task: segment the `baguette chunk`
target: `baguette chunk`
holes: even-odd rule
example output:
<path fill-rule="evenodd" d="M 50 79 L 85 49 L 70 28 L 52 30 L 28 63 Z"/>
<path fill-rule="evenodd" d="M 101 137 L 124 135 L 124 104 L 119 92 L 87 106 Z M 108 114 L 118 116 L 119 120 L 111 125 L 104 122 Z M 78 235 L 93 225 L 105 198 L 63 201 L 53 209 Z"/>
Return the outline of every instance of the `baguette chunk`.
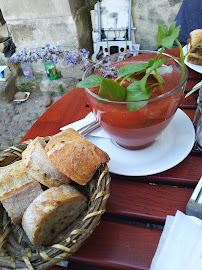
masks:
<path fill-rule="evenodd" d="M 87 205 L 87 200 L 85 196 L 80 193 L 77 189 L 69 185 L 62 185 L 58 187 L 53 187 L 45 191 L 34 200 L 32 204 L 28 207 L 23 216 L 22 225 L 25 232 L 30 240 L 34 246 L 47 245 L 60 233 L 69 225 L 83 212 Z"/>
<path fill-rule="evenodd" d="M 16 161 L 15 163 L 8 165 L 4 167 L 0 170 L 0 199 L 3 206 L 11 219 L 12 223 L 20 224 L 23 216 L 24 212 L 33 200 L 39 195 L 43 192 L 41 186 L 32 176 L 28 175 L 25 171 L 25 165 L 22 161 Z"/>
<path fill-rule="evenodd" d="M 102 150 L 88 140 L 73 129 L 67 129 L 55 135 L 48 143 L 45 148 L 45 151 L 48 156 L 50 161 L 64 174 L 72 180 L 76 182 L 81 185 L 85 185 L 92 177 L 96 171 L 102 163 L 107 163 L 110 159 L 107 153 Z"/>
<path fill-rule="evenodd" d="M 25 170 L 38 181 L 42 184 L 50 188 L 50 187 L 59 186 L 64 183 L 67 184 L 71 181 L 70 180 L 67 176 L 62 173 L 49 161 L 48 157 L 45 153 L 44 147 L 45 149 L 46 144 L 45 140 L 42 138 L 38 137 L 33 140 L 23 152 L 22 155 L 22 159 L 25 164 Z"/>

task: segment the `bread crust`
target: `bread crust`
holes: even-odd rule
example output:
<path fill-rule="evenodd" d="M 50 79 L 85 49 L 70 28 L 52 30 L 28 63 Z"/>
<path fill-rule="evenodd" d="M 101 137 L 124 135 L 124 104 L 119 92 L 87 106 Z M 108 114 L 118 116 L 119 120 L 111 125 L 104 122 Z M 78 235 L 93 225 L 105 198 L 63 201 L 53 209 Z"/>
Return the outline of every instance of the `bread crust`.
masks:
<path fill-rule="evenodd" d="M 83 212 L 87 205 L 87 198 L 77 190 L 73 187 L 69 185 L 62 185 L 58 187 L 53 187 L 45 191 L 34 200 L 27 209 L 24 214 L 22 221 L 22 225 L 28 237 L 34 246 L 46 245 L 48 244 L 71 223 Z"/>
<path fill-rule="evenodd" d="M 190 33 L 190 41 L 191 47 L 193 47 L 199 44 L 202 40 L 202 29 L 196 29 L 191 32 Z"/>
<path fill-rule="evenodd" d="M 21 159 L 20 161 L 16 161 L 15 163 L 8 165 L 2 168 L 0 175 L 0 200 L 1 200 L 5 197 L 6 197 L 12 192 L 20 188 L 26 184 L 35 180 L 34 179 L 31 175 L 28 175 L 25 171 L 25 164 L 24 164 Z"/>
<path fill-rule="evenodd" d="M 4 167 L 1 171 L 0 178 L 0 199 L 12 222 L 13 223 L 18 224 L 21 222 L 23 214 L 26 209 L 29 205 L 38 195 L 42 193 L 42 189 L 40 184 L 31 176 L 25 172 L 25 165 L 21 160 L 14 163 Z"/>
<path fill-rule="evenodd" d="M 60 186 L 60 185 L 64 183 L 69 184 L 70 180 L 67 176 L 62 173 L 49 161 L 48 157 L 45 153 L 45 152 L 44 148 L 46 144 L 43 138 L 37 137 L 29 144 L 25 151 L 23 151 L 22 155 L 22 159 L 25 164 L 25 170 L 31 175 L 38 181 L 44 185 L 48 187 Z"/>
<path fill-rule="evenodd" d="M 90 142 L 83 136 L 79 134 L 79 133 L 72 129 L 68 129 L 54 136 L 48 143 L 45 148 L 45 151 L 48 156 L 50 161 L 64 174 L 72 180 L 76 182 L 81 185 L 85 185 L 92 177 L 96 171 L 102 163 L 107 163 L 110 159 L 107 153 L 106 153 Z"/>
<path fill-rule="evenodd" d="M 16 224 L 20 224 L 22 220 L 23 215 L 28 206 L 32 203 L 35 198 L 40 195 L 43 191 L 38 181 L 32 181 L 34 182 L 30 182 L 19 188 L 14 191 L 12 191 L 4 197 L 1 201 L 3 206 L 11 219 L 12 223 Z"/>
<path fill-rule="evenodd" d="M 202 29 L 196 29 L 191 32 L 190 33 L 190 37 L 187 42 L 187 47 L 188 51 L 197 45 L 202 41 Z M 198 46 L 195 48 L 188 54 L 187 59 L 188 62 L 194 64 L 198 65 L 202 65 L 202 48 L 199 46 Z"/>

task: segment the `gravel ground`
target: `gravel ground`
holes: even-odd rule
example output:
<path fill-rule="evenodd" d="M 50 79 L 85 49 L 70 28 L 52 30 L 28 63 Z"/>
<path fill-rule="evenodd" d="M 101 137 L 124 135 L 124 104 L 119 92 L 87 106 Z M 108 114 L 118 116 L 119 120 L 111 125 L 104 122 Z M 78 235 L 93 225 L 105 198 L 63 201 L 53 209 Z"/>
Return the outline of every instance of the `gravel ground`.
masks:
<path fill-rule="evenodd" d="M 39 91 L 35 92 L 32 92 L 27 101 L 17 104 L 13 102 L 8 104 L 0 104 L 0 152 L 8 148 L 13 145 L 17 145 L 30 128 L 35 122 L 49 107 L 45 107 L 45 100 L 50 97 L 52 101 L 51 105 L 57 101 L 61 97 L 61 93 L 55 93 L 50 96 L 50 94 Z"/>

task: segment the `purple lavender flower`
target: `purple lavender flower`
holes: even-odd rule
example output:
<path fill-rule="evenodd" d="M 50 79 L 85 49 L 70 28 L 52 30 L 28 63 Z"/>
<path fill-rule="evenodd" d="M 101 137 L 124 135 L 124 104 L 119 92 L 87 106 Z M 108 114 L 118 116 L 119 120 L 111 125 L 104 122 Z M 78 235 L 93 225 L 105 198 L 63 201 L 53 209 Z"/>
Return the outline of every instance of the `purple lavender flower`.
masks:
<path fill-rule="evenodd" d="M 92 62 L 88 59 L 89 55 L 89 51 L 88 51 L 84 48 L 81 50 L 77 50 L 75 49 L 71 50 L 67 49 L 63 49 L 58 45 L 51 47 L 50 44 L 46 44 L 44 48 L 34 49 L 28 49 L 24 48 L 20 50 L 15 53 L 10 57 L 10 61 L 17 63 L 17 62 L 24 63 L 31 62 L 29 63 L 35 62 L 42 61 L 43 63 L 49 60 L 56 64 L 58 63 L 58 59 L 65 60 L 67 65 L 67 66 L 71 66 L 73 68 L 78 64 L 82 63 L 82 69 L 85 70 L 90 66 L 92 65 Z M 111 76 L 116 76 L 118 69 L 114 67 L 109 66 L 105 68 L 103 67 L 98 63 L 96 63 L 95 66 L 95 71 L 97 70 L 101 71 L 102 75 L 102 76 L 106 77 Z"/>

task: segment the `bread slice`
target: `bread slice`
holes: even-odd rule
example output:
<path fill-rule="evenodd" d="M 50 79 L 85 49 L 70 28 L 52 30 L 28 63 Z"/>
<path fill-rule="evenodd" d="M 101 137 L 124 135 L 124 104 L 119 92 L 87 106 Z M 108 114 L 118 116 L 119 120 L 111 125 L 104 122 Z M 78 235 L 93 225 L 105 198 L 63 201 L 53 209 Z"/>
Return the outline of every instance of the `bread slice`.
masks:
<path fill-rule="evenodd" d="M 22 159 L 25 164 L 25 170 L 31 175 L 38 181 L 44 185 L 50 188 L 50 187 L 59 186 L 64 183 L 69 184 L 70 180 L 67 176 L 62 173 L 49 161 L 48 157 L 45 153 L 44 149 L 46 145 L 44 138 L 43 138 L 38 137 L 33 140 L 23 152 L 22 155 Z"/>
<path fill-rule="evenodd" d="M 107 163 L 110 159 L 107 153 L 106 153 L 90 142 L 84 137 L 74 130 L 72 129 L 67 129 L 55 135 L 48 143 L 45 148 L 45 151 L 48 156 L 50 161 L 64 174 L 72 180 L 76 182 L 81 185 L 85 185 L 92 177 L 96 171 L 102 163 Z"/>
<path fill-rule="evenodd" d="M 16 224 L 20 224 L 22 220 L 22 217 L 24 213 L 28 206 L 32 203 L 35 198 L 43 192 L 41 186 L 38 181 L 33 181 L 26 184 L 20 188 L 10 192 L 10 193 L 1 200 L 3 206 L 11 219 L 12 223 Z"/>
<path fill-rule="evenodd" d="M 191 32 L 190 33 L 190 41 L 191 47 L 193 47 L 199 44 L 202 40 L 202 29 L 196 29 Z"/>
<path fill-rule="evenodd" d="M 48 244 L 69 225 L 83 212 L 87 205 L 87 200 L 85 196 L 80 193 L 77 189 L 69 185 L 62 185 L 58 187 L 53 187 L 45 191 L 34 200 L 32 204 L 28 207 L 23 216 L 22 223 L 25 232 L 30 240 L 34 246 L 46 245 Z"/>
<path fill-rule="evenodd" d="M 197 46 L 194 50 L 188 54 L 187 59 L 188 62 L 194 64 L 198 65 L 202 65 L 202 47 L 196 45 L 198 45 L 202 40 L 202 29 L 194 29 L 190 34 L 190 38 L 188 40 L 187 45 L 187 49 L 189 50 L 196 46 Z"/>
<path fill-rule="evenodd" d="M 25 171 L 25 164 L 21 161 L 16 161 L 16 162 L 7 166 L 3 167 L 0 174 L 0 199 L 3 206 L 11 219 L 12 223 L 18 224 L 21 223 L 22 217 L 25 211 L 29 205 L 37 196 L 43 192 L 41 186 L 32 176 L 28 175 Z"/>

